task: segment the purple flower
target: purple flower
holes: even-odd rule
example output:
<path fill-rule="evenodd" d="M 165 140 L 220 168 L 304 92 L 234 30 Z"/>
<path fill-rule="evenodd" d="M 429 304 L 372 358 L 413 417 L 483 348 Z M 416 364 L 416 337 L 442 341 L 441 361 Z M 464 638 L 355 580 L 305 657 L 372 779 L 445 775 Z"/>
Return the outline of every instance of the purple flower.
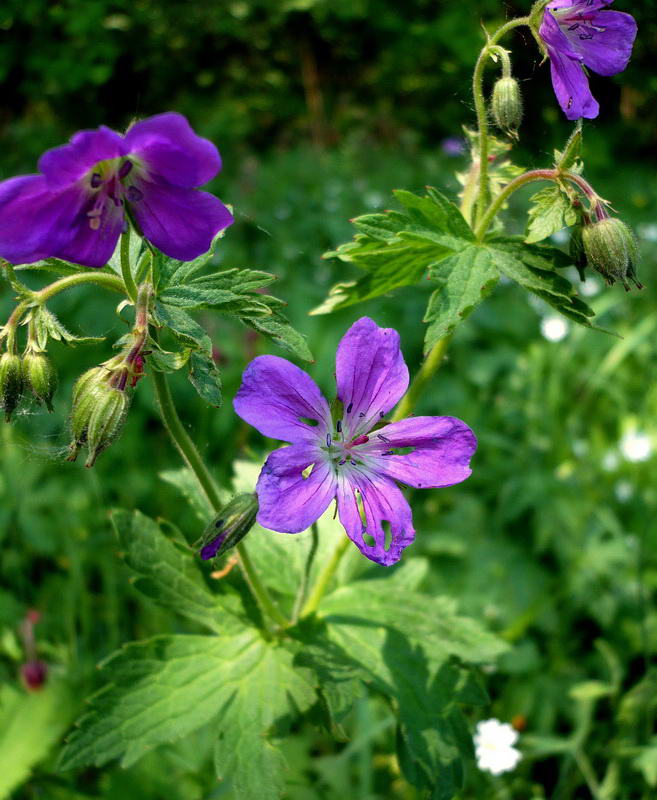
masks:
<path fill-rule="evenodd" d="M 469 461 L 476 448 L 476 437 L 465 423 L 453 417 L 416 417 L 383 425 L 383 419 L 406 392 L 410 376 L 399 347 L 399 335 L 394 329 L 380 328 L 366 316 L 357 321 L 342 338 L 336 356 L 337 395 L 341 409 L 335 418 L 316 384 L 305 372 L 280 356 L 259 356 L 248 365 L 233 404 L 238 415 L 266 436 L 289 441 L 291 445 L 272 452 L 263 467 L 256 486 L 259 504 L 258 522 L 268 529 L 289 533 L 302 532 L 318 519 L 336 497 L 338 516 L 349 537 L 366 557 L 386 567 L 399 560 L 402 550 L 412 543 L 415 535 L 410 507 L 397 485 L 398 481 L 416 488 L 443 488 L 461 482 L 470 475 Z M 389 541 L 384 525 L 389 525 Z"/>
<path fill-rule="evenodd" d="M 636 22 L 630 14 L 602 9 L 614 0 L 553 0 L 546 7 L 539 33 L 546 45 L 550 60 L 552 81 L 555 93 L 562 109 L 569 120 L 576 120 L 582 117 L 595 119 L 599 112 L 599 104 L 591 94 L 584 66 L 603 76 L 611 76 L 624 70 L 629 60 L 637 30 Z"/>
<path fill-rule="evenodd" d="M 43 153 L 38 165 L 41 174 L 16 177 L 0 183 L 0 256 L 12 263 L 31 263 L 47 257 L 56 257 L 91 267 L 103 267 L 111 257 L 124 226 L 126 206 L 146 238 L 168 256 L 185 261 L 191 260 L 208 250 L 215 235 L 234 221 L 230 212 L 216 197 L 195 188 L 210 181 L 221 168 L 220 156 L 213 143 L 196 135 L 183 115 L 169 112 L 146 119 L 133 125 L 124 136 L 106 127 L 76 133 L 67 144 Z"/>

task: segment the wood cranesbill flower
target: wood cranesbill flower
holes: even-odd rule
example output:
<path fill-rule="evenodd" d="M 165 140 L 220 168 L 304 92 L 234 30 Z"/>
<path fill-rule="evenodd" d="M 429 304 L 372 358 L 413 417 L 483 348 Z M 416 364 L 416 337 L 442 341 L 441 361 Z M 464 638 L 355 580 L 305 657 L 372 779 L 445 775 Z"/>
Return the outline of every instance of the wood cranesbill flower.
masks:
<path fill-rule="evenodd" d="M 546 46 L 550 61 L 552 82 L 559 104 L 569 120 L 598 117 L 599 105 L 591 93 L 584 66 L 603 76 L 611 76 L 624 70 L 630 58 L 637 28 L 634 18 L 630 14 L 604 9 L 614 0 L 554 0 L 547 4 L 538 33 Z"/>
<path fill-rule="evenodd" d="M 332 500 L 336 499 L 339 519 L 351 539 L 366 557 L 386 567 L 399 560 L 402 550 L 415 540 L 411 509 L 396 482 L 419 488 L 441 488 L 459 483 L 472 474 L 468 464 L 476 448 L 476 438 L 467 424 L 453 417 L 420 416 L 386 424 L 383 420 L 406 392 L 410 376 L 400 350 L 398 332 L 389 328 L 381 328 L 365 316 L 352 325 L 340 342 L 336 355 L 337 409 L 333 414 L 326 399 L 309 375 L 287 360 L 276 356 L 259 356 L 248 365 L 233 405 L 238 415 L 266 436 L 292 443 L 271 453 L 261 471 L 256 488 L 259 504 L 257 520 L 264 528 L 287 533 L 303 532 L 326 511 Z"/>
<path fill-rule="evenodd" d="M 210 181 L 221 168 L 220 154 L 212 142 L 195 134 L 185 117 L 171 111 L 137 122 L 123 136 L 105 126 L 76 133 L 69 143 L 43 153 L 38 164 L 40 174 L 16 177 L 0 182 L 0 256 L 13 264 L 31 263 L 47 257 L 56 257 L 90 267 L 103 267 L 110 258 L 126 223 L 126 207 L 146 238 L 168 256 L 188 262 L 209 250 L 213 237 L 233 221 L 232 215 L 219 199 L 196 188 Z"/>

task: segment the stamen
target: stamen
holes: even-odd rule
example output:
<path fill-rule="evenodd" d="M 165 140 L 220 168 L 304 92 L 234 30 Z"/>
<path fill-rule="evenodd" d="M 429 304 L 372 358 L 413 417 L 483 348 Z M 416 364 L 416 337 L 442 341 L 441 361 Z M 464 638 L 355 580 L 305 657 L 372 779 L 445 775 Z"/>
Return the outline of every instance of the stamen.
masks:
<path fill-rule="evenodd" d="M 365 416 L 365 412 L 359 412 L 359 418 L 364 418 Z"/>
<path fill-rule="evenodd" d="M 582 33 L 580 34 L 579 35 L 579 39 L 582 40 L 589 40 L 593 39 L 593 33 Z"/>
<path fill-rule="evenodd" d="M 102 177 L 100 173 L 93 173 L 90 180 L 90 184 L 92 188 L 99 188 L 102 184 Z"/>
<path fill-rule="evenodd" d="M 346 411 L 347 414 L 351 413 L 351 412 L 353 408 L 353 403 L 350 403 L 347 408 Z"/>
<path fill-rule="evenodd" d="M 326 446 L 330 448 L 332 444 L 332 438 L 330 433 L 327 433 L 326 436 Z"/>
<path fill-rule="evenodd" d="M 377 438 L 378 438 L 382 441 L 388 444 L 390 443 L 390 439 L 383 435 L 379 433 L 378 435 L 377 433 Z"/>
<path fill-rule="evenodd" d="M 569 32 L 570 31 L 575 30 L 579 27 L 579 23 L 576 23 L 568 27 Z"/>
<path fill-rule="evenodd" d="M 118 173 L 118 177 L 120 180 L 127 176 L 130 172 L 134 164 L 129 160 L 125 160 L 121 166 Z"/>
<path fill-rule="evenodd" d="M 379 413 L 379 417 L 382 419 L 383 417 L 384 419 L 385 413 L 384 411 L 380 411 Z"/>
<path fill-rule="evenodd" d="M 338 465 L 341 466 L 345 464 L 347 460 L 346 458 L 338 462 Z"/>
<path fill-rule="evenodd" d="M 137 187 L 133 186 L 129 186 L 127 190 L 127 198 L 129 202 L 138 202 L 143 198 L 143 194 Z"/>
<path fill-rule="evenodd" d="M 342 433 L 342 420 L 338 420 L 336 426 L 337 431 L 338 433 Z"/>
<path fill-rule="evenodd" d="M 98 217 L 93 217 L 89 219 L 89 226 L 91 230 L 98 231 L 101 226 L 101 219 L 98 215 Z"/>

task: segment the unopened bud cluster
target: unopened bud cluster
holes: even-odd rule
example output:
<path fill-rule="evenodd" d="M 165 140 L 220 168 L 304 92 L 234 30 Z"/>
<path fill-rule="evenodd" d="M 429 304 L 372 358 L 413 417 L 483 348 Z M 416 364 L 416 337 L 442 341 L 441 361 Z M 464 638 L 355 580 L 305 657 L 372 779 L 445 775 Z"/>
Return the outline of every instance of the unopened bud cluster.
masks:
<path fill-rule="evenodd" d="M 57 374 L 51 362 L 43 353 L 28 350 L 22 357 L 15 353 L 5 351 L 0 358 L 0 401 L 4 410 L 6 421 L 10 421 L 12 415 L 22 398 L 27 394 L 31 395 L 39 404 L 45 404 L 49 411 L 52 411 L 52 400 L 57 384 Z"/>
<path fill-rule="evenodd" d="M 244 493 L 235 496 L 220 510 L 207 527 L 202 537 L 200 555 L 203 560 L 208 560 L 222 555 L 237 545 L 246 535 L 254 525 L 258 509 L 257 496 L 253 493 Z"/>

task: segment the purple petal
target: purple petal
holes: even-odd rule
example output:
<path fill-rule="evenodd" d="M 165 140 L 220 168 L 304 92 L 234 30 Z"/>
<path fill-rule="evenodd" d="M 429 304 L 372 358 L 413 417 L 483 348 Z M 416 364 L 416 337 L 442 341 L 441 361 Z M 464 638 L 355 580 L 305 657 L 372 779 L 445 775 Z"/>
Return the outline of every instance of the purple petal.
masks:
<path fill-rule="evenodd" d="M 581 61 L 581 57 L 576 51 L 571 48 L 571 43 L 554 16 L 546 11 L 543 16 L 539 32 L 540 37 L 544 40 L 550 52 L 550 57 L 552 58 L 551 51 L 554 50 L 571 58 Z"/>
<path fill-rule="evenodd" d="M 256 487 L 259 505 L 257 520 L 260 525 L 271 530 L 287 533 L 297 533 L 305 530 L 325 512 L 336 493 L 336 481 L 325 455 L 315 446 L 304 443 L 281 448 L 270 454 L 260 474 Z M 310 474 L 304 478 L 302 472 L 314 464 Z"/>
<path fill-rule="evenodd" d="M 92 167 L 100 161 L 117 158 L 124 155 L 125 150 L 123 140 L 119 134 L 102 125 L 98 130 L 92 130 L 80 131 L 73 136 L 68 143 L 45 152 L 41 157 L 38 163 L 38 167 L 45 177 L 50 188 L 58 189 L 76 181 L 80 178 Z"/>
<path fill-rule="evenodd" d="M 45 177 L 38 175 L 13 178 L 0 183 L 0 256 L 13 264 L 30 263 L 55 255 L 59 247 L 65 245 L 71 238 L 70 226 L 84 204 L 85 196 L 77 186 L 57 192 L 49 190 Z"/>
<path fill-rule="evenodd" d="M 213 178 L 221 168 L 221 160 L 218 150 L 212 142 L 199 136 L 193 131 L 186 118 L 178 113 L 168 112 L 151 117 L 132 126 L 125 136 L 126 151 L 137 156 L 143 163 L 149 174 L 163 178 L 168 182 L 177 186 L 189 188 L 201 186 Z"/>
<path fill-rule="evenodd" d="M 398 561 L 404 548 L 411 544 L 415 537 L 410 506 L 397 486 L 390 479 L 353 468 L 339 477 L 337 488 L 337 498 L 339 518 L 349 537 L 367 558 L 383 566 L 390 566 Z M 390 539 L 386 548 L 386 533 L 383 522 L 389 523 Z M 365 523 L 363 523 L 358 505 L 358 494 L 361 499 Z M 370 544 L 364 539 L 364 534 L 371 536 L 375 544 Z"/>
<path fill-rule="evenodd" d="M 145 237 L 169 257 L 183 261 L 190 261 L 209 250 L 214 236 L 233 222 L 232 215 L 219 199 L 208 193 L 192 189 L 183 188 L 163 183 L 138 179 L 128 190 L 127 196 L 136 219 Z"/>
<path fill-rule="evenodd" d="M 571 47 L 583 60 L 584 64 L 597 73 L 604 76 L 611 76 L 623 71 L 626 67 L 629 61 L 637 31 L 637 25 L 632 15 L 614 11 L 604 11 L 587 15 L 592 18 L 584 22 L 575 22 L 566 28 L 565 32 Z"/>
<path fill-rule="evenodd" d="M 106 265 L 113 253 L 124 226 L 124 209 L 102 193 L 98 198 L 100 205 L 96 207 L 98 214 L 89 215 L 94 199 L 83 208 L 69 224 L 69 242 L 53 251 L 52 255 L 64 260 L 90 267 L 100 268 Z"/>
<path fill-rule="evenodd" d="M 471 473 L 469 462 L 477 447 L 476 437 L 470 428 L 462 421 L 453 417 L 412 417 L 386 426 L 371 434 L 368 443 L 358 447 L 358 453 L 376 456 L 376 470 L 390 478 L 417 488 L 438 488 L 450 486 L 465 480 Z M 398 455 L 394 454 L 384 455 L 394 448 L 403 448 L 414 447 L 412 452 Z M 373 463 L 368 459 L 368 465 Z"/>
<path fill-rule="evenodd" d="M 590 119 L 597 117 L 599 113 L 599 104 L 591 94 L 587 76 L 579 62 L 567 56 L 560 53 L 552 48 L 548 48 L 553 86 L 555 94 L 562 109 L 569 120 L 576 120 L 583 117 Z"/>
<path fill-rule="evenodd" d="M 242 378 L 242 383 L 233 404 L 237 414 L 264 435 L 294 443 L 307 442 L 322 442 L 331 428 L 331 418 L 328 404 L 315 383 L 303 370 L 282 357 L 268 355 L 255 358 L 247 367 Z"/>
<path fill-rule="evenodd" d="M 344 409 L 343 425 L 346 440 L 369 430 L 374 423 L 394 407 L 408 389 L 409 374 L 400 349 L 398 332 L 390 328 L 379 328 L 373 320 L 363 317 L 353 324 L 343 337 L 337 350 L 336 363 L 337 397 L 342 401 Z"/>
<path fill-rule="evenodd" d="M 590 13 L 611 4 L 614 0 L 554 0 L 546 6 L 546 10 L 572 9 L 572 13 Z"/>

